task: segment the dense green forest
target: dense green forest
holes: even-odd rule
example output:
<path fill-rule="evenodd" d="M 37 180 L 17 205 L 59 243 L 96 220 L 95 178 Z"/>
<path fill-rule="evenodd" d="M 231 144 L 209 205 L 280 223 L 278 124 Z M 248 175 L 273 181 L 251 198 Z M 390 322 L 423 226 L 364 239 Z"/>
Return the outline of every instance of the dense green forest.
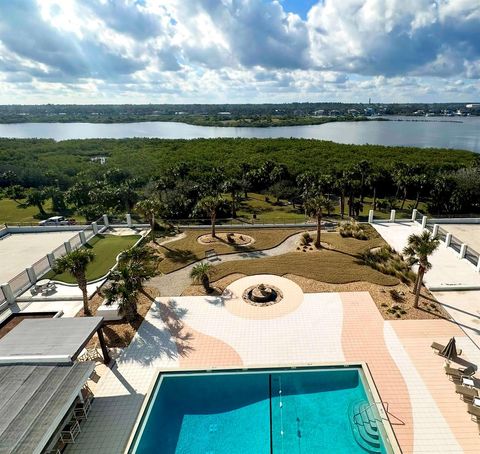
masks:
<path fill-rule="evenodd" d="M 118 213 L 132 209 L 137 202 L 154 194 L 161 200 L 162 216 L 172 219 L 194 217 L 197 200 L 206 195 L 227 194 L 233 202 L 242 194 L 251 191 L 302 204 L 310 194 L 321 192 L 333 198 L 348 199 L 344 209 L 353 216 L 359 213 L 365 197 L 374 198 L 373 202 L 404 205 L 407 198 L 428 203 L 429 211 L 437 213 L 479 212 L 479 155 L 466 151 L 397 147 L 344 145 L 331 142 L 303 139 L 202 139 L 192 140 L 124 139 L 73 140 L 57 142 L 43 139 L 0 139 L 0 188 L 3 196 L 38 208 L 42 214 L 42 204 L 51 199 L 54 211 L 73 210 L 91 220 L 105 212 Z M 224 214 L 230 214 L 231 208 L 226 208 Z"/>
<path fill-rule="evenodd" d="M 463 114 L 480 115 L 480 108 L 477 104 L 467 108 L 465 103 L 447 103 L 425 104 L 421 103 L 401 104 L 359 103 L 336 103 L 320 102 L 316 103 L 254 104 L 159 104 L 135 105 L 0 105 L 0 123 L 51 122 L 83 122 L 102 123 L 152 121 L 174 121 L 197 125 L 214 126 L 283 126 L 309 124 L 319 124 L 329 121 L 365 120 L 369 115 L 423 115 L 427 113 L 439 115 L 453 115 L 453 111 Z"/>

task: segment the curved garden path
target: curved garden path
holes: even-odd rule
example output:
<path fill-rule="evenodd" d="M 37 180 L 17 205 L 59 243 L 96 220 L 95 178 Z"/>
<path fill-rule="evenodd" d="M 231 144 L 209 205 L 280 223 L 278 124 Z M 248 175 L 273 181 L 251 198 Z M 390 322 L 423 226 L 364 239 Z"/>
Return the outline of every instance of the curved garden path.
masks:
<path fill-rule="evenodd" d="M 178 296 L 192 283 L 190 276 L 192 268 L 199 262 L 197 261 L 173 272 L 155 277 L 150 280 L 148 285 L 157 288 L 160 292 L 161 296 Z M 291 235 L 278 245 L 271 249 L 222 254 L 217 256 L 212 260 L 215 265 L 225 262 L 263 258 L 282 255 L 295 250 L 297 242 L 304 232 Z M 172 242 L 182 238 L 180 233 L 180 235 L 160 243 L 160 245 Z"/>

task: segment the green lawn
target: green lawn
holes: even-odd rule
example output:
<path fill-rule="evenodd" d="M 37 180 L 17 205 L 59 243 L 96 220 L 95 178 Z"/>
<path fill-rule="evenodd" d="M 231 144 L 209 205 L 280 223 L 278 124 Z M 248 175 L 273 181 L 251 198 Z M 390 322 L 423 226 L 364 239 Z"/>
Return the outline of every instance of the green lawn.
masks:
<path fill-rule="evenodd" d="M 254 213 L 255 213 L 257 217 L 256 221 L 263 223 L 284 223 L 305 222 L 305 217 L 303 210 L 299 207 L 294 209 L 291 205 L 276 204 L 276 198 L 272 196 L 254 193 L 249 193 L 249 199 L 240 201 L 237 211 L 238 217 L 251 221 Z M 265 201 L 267 196 L 269 198 L 269 202 Z"/>
<path fill-rule="evenodd" d="M 91 248 L 95 256 L 94 260 L 88 265 L 87 272 L 87 278 L 89 282 L 103 276 L 113 267 L 116 262 L 116 258 L 119 253 L 132 247 L 137 242 L 140 237 L 139 235 L 120 236 L 105 234 L 107 235 L 99 234 L 90 240 L 84 247 Z M 68 273 L 56 274 L 51 271 L 44 277 L 68 283 L 76 283 L 75 279 Z"/>
<path fill-rule="evenodd" d="M 23 209 L 20 204 L 11 199 L 0 199 L 0 224 L 7 223 L 31 223 L 36 224 L 40 220 L 38 208 L 30 206 Z M 61 214 L 52 211 L 52 203 L 50 198 L 43 206 L 49 217 Z M 75 219 L 79 222 L 84 222 L 85 218 L 79 215 L 72 215 L 68 214 L 66 217 Z"/>

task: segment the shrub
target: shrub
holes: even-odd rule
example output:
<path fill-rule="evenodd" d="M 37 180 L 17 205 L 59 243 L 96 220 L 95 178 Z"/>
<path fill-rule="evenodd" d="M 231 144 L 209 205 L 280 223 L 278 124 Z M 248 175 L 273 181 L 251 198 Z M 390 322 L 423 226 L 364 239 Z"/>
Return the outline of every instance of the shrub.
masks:
<path fill-rule="evenodd" d="M 399 292 L 395 289 L 391 289 L 390 292 L 390 294 L 393 300 L 397 302 L 403 302 L 404 298 L 404 296 Z"/>
<path fill-rule="evenodd" d="M 339 228 L 339 232 L 342 237 L 352 237 L 356 239 L 363 240 L 367 240 L 368 238 L 367 234 L 357 221 L 346 221 L 341 223 Z"/>
<path fill-rule="evenodd" d="M 301 242 L 301 245 L 305 246 L 309 244 L 313 241 L 313 239 L 309 233 L 310 232 L 304 232 L 301 237 L 300 244 Z"/>
<path fill-rule="evenodd" d="M 359 255 L 365 264 L 378 271 L 384 274 L 391 275 L 398 278 L 401 282 L 408 283 L 415 280 L 415 274 L 411 270 L 408 263 L 404 260 L 402 256 L 389 246 L 387 245 L 378 249 L 368 250 Z"/>

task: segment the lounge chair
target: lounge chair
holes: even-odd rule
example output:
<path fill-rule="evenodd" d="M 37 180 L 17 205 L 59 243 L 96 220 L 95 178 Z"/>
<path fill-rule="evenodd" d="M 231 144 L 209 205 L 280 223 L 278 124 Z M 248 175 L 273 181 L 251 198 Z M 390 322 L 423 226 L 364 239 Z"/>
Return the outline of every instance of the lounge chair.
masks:
<path fill-rule="evenodd" d="M 444 350 L 445 346 L 440 344 L 436 342 L 434 342 L 431 344 L 431 348 L 435 350 L 437 350 L 437 352 Z"/>
<path fill-rule="evenodd" d="M 457 383 L 456 388 L 456 393 L 460 394 L 463 401 L 472 403 L 475 397 L 478 397 L 478 390 L 475 388 L 468 387 Z"/>
<path fill-rule="evenodd" d="M 465 377 L 470 377 L 474 375 L 477 369 L 476 366 L 471 365 L 464 369 L 458 369 L 450 367 L 447 363 L 445 370 L 446 374 L 450 376 L 450 377 L 453 381 L 457 380 L 461 380 L 462 377 L 467 376 Z"/>
<path fill-rule="evenodd" d="M 475 422 L 480 422 L 480 407 L 473 405 L 474 404 L 469 404 L 468 407 L 468 413 L 472 416 L 472 420 L 477 421 Z"/>

